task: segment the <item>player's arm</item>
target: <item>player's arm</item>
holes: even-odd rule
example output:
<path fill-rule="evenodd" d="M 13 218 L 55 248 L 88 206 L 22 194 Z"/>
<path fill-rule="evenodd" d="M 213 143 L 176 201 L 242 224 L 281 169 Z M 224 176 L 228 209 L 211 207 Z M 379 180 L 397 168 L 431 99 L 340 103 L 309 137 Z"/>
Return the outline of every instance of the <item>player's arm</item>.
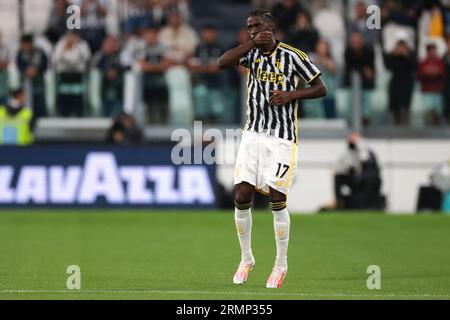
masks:
<path fill-rule="evenodd" d="M 170 60 L 166 58 L 162 58 L 160 62 L 161 63 L 155 64 L 149 62 L 145 59 L 140 59 L 139 61 L 139 65 L 141 69 L 142 72 L 147 73 L 159 73 L 164 72 L 169 68 L 171 64 Z"/>
<path fill-rule="evenodd" d="M 272 40 L 273 42 L 273 36 L 272 32 L 266 31 L 261 31 L 254 36 L 253 39 L 246 42 L 226 52 L 222 57 L 218 59 L 217 63 L 218 67 L 222 70 L 239 64 L 241 58 L 248 54 L 253 48 L 258 47 L 262 47 L 268 43 Z M 241 60 L 241 65 L 248 67 L 249 61 L 245 61 L 243 64 Z"/>
<path fill-rule="evenodd" d="M 292 91 L 281 91 L 277 90 L 271 91 L 270 103 L 277 106 L 286 104 L 292 100 L 303 99 L 314 99 L 326 96 L 328 90 L 326 85 L 319 75 L 311 81 L 309 87 L 296 90 Z"/>
<path fill-rule="evenodd" d="M 229 67 L 236 66 L 241 58 L 246 55 L 249 51 L 253 49 L 255 46 L 254 42 L 251 40 L 239 45 L 239 46 L 229 50 L 222 55 L 223 56 L 219 58 L 217 62 L 218 67 L 222 70 L 227 68 Z"/>

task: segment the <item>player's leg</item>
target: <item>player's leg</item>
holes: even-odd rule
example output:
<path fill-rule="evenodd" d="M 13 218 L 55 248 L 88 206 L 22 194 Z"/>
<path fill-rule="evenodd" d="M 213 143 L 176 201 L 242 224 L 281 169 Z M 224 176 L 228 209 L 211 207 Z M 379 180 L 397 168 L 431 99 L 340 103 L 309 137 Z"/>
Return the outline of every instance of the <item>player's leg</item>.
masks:
<path fill-rule="evenodd" d="M 276 258 L 274 267 L 266 285 L 267 288 L 280 288 L 288 269 L 287 260 L 287 256 L 289 240 L 290 222 L 289 214 L 286 205 L 286 195 L 270 187 L 270 207 L 273 213 L 274 229 L 276 244 Z"/>
<path fill-rule="evenodd" d="M 234 284 L 242 284 L 246 282 L 249 274 L 255 264 L 255 260 L 252 253 L 251 244 L 252 217 L 251 212 L 252 200 L 255 187 L 247 182 L 241 182 L 235 186 L 235 222 L 239 241 L 241 249 L 241 260 L 238 269 L 235 274 L 233 280 Z"/>
<path fill-rule="evenodd" d="M 280 288 L 288 269 L 287 260 L 290 226 L 290 220 L 286 202 L 287 200 L 287 195 L 296 171 L 297 155 L 297 147 L 295 143 L 277 138 L 271 137 L 268 145 L 270 156 L 265 171 L 266 183 L 269 187 L 270 199 L 270 206 L 273 216 L 274 229 L 277 253 L 274 267 L 266 285 L 267 288 Z"/>
<path fill-rule="evenodd" d="M 258 136 L 254 133 L 244 131 L 237 157 L 234 176 L 235 194 L 235 222 L 239 241 L 241 249 L 241 260 L 238 269 L 235 274 L 233 280 L 234 284 L 243 284 L 247 279 L 249 272 L 253 268 L 255 261 L 251 248 L 251 239 L 252 219 L 251 210 L 253 195 L 257 181 L 258 164 L 256 156 L 258 148 L 257 143 Z"/>

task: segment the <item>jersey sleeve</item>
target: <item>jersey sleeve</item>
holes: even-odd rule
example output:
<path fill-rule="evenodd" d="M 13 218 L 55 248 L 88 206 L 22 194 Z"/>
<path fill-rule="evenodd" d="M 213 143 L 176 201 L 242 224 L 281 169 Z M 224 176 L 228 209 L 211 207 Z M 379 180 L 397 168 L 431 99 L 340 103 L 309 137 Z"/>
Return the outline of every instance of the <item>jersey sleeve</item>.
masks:
<path fill-rule="evenodd" d="M 251 60 L 252 54 L 252 50 L 251 50 L 244 56 L 240 58 L 237 64 L 239 66 L 244 66 L 246 68 L 250 68 L 251 62 L 252 64 Z"/>
<path fill-rule="evenodd" d="M 309 83 L 317 77 L 321 75 L 320 70 L 312 63 L 307 55 L 303 52 L 297 49 L 293 55 L 294 72 L 299 76 L 307 83 Z"/>

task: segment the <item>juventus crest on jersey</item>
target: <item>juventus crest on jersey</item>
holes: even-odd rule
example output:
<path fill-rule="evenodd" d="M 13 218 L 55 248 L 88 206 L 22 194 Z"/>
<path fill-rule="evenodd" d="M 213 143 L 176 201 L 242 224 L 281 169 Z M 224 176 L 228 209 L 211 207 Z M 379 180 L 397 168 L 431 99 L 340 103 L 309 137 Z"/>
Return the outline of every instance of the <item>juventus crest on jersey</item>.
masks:
<path fill-rule="evenodd" d="M 248 119 L 244 130 L 259 132 L 266 132 L 271 135 L 297 143 L 298 139 L 297 116 L 298 100 L 293 100 L 284 105 L 278 106 L 270 104 L 269 100 L 272 90 L 293 91 L 297 89 L 301 78 L 308 84 L 320 74 L 318 68 L 310 61 L 305 53 L 282 42 L 278 41 L 273 51 L 265 53 L 255 47 L 239 60 L 239 64 L 248 69 L 247 88 L 248 93 L 247 102 L 247 113 Z"/>

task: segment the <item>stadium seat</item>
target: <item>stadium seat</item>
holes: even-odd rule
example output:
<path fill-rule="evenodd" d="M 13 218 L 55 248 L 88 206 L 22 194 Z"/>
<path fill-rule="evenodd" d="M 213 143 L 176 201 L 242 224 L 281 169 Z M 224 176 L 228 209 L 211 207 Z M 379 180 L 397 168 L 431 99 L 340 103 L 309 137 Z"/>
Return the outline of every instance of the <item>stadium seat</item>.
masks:
<path fill-rule="evenodd" d="M 419 83 L 416 83 L 413 93 L 413 97 L 412 98 L 410 116 L 411 126 L 415 128 L 420 128 L 424 127 L 425 123 L 425 111 L 423 103 L 423 97 L 421 92 L 420 85 Z"/>
<path fill-rule="evenodd" d="M 88 98 L 90 109 L 90 115 L 96 117 L 101 117 L 101 103 L 102 105 L 101 97 L 102 75 L 100 70 L 94 68 L 89 72 Z"/>
<path fill-rule="evenodd" d="M 47 110 L 49 116 L 51 117 L 55 117 L 57 116 L 56 105 L 56 75 L 53 69 L 48 69 L 44 77 L 45 87 L 45 94 Z"/>
<path fill-rule="evenodd" d="M 144 111 L 142 93 L 142 73 L 138 70 L 131 70 L 124 73 L 124 103 L 123 107 L 124 111 L 130 114 L 134 115 L 138 125 L 145 125 L 144 121 L 143 112 Z"/>
<path fill-rule="evenodd" d="M 193 103 L 191 93 L 191 81 L 189 72 L 183 67 L 172 67 L 167 71 L 166 76 L 169 91 L 170 125 L 191 125 L 193 120 Z"/>
<path fill-rule="evenodd" d="M 8 47 L 11 52 L 16 52 L 18 46 L 18 42 L 20 38 L 19 18 L 18 11 L 19 13 L 18 0 L 0 0 L 0 30 L 3 34 L 3 41 Z"/>
<path fill-rule="evenodd" d="M 333 57 L 339 65 L 343 65 L 343 56 L 345 49 L 345 41 L 341 40 L 345 38 L 345 27 L 342 15 L 336 8 L 329 8 L 325 9 L 319 10 L 315 16 L 313 21 L 314 25 L 318 30 L 323 38 L 330 42 Z"/>
<path fill-rule="evenodd" d="M 24 0 L 24 31 L 27 33 L 44 33 L 47 27 L 48 18 L 52 8 L 53 0 Z"/>

